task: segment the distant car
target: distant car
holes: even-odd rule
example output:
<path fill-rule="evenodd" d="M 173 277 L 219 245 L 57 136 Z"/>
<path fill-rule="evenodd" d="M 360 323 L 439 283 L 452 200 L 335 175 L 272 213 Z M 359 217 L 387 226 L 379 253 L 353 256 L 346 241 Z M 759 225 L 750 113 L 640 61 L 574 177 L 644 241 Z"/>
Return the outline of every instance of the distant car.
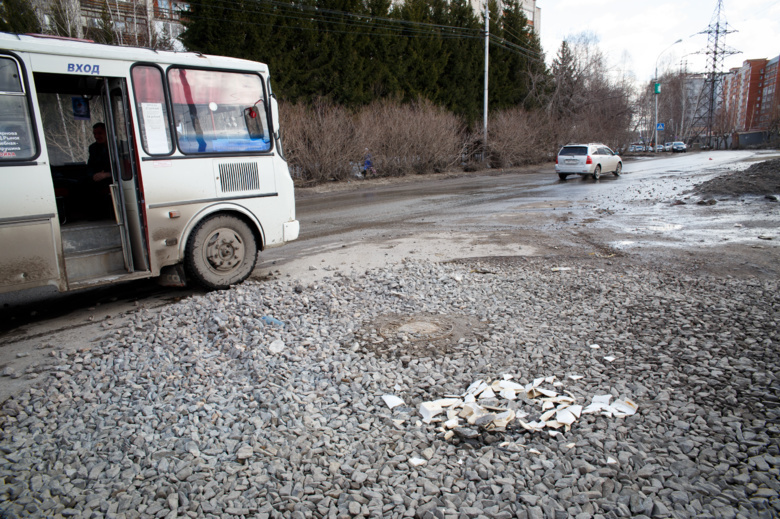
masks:
<path fill-rule="evenodd" d="M 636 149 L 635 151 L 639 152 L 643 152 L 645 151 L 645 147 L 642 145 L 636 145 Z"/>
<path fill-rule="evenodd" d="M 664 150 L 664 146 L 659 144 L 655 146 L 655 151 L 658 152 L 663 152 Z"/>
<path fill-rule="evenodd" d="M 676 141 L 672 143 L 672 152 L 678 153 L 681 152 L 687 152 L 687 148 L 684 142 L 678 141 Z"/>
<path fill-rule="evenodd" d="M 668 142 L 664 144 L 664 151 L 668 152 L 672 151 L 672 147 L 673 143 L 672 142 Z"/>
<path fill-rule="evenodd" d="M 565 181 L 569 175 L 579 175 L 583 177 L 591 176 L 597 181 L 600 177 L 602 172 L 611 172 L 618 177 L 622 171 L 622 158 L 605 145 L 597 143 L 589 144 L 568 144 L 562 147 L 556 157 L 555 168 L 560 180 Z"/>

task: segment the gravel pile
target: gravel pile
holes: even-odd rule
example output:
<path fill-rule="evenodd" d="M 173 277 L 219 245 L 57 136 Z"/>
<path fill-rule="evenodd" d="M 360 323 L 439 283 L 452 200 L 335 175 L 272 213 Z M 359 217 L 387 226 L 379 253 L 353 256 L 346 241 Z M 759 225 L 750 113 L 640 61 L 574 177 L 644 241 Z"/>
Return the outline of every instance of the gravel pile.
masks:
<path fill-rule="evenodd" d="M 696 186 L 693 191 L 696 195 L 709 196 L 727 196 L 762 195 L 774 197 L 780 196 L 780 159 L 774 159 L 760 162 L 752 165 L 744 171 L 731 171 Z"/>
<path fill-rule="evenodd" d="M 5 403 L 0 418 L 0 514 L 9 517 L 437 517 L 465 518 L 666 517 L 775 517 L 780 511 L 780 408 L 778 352 L 780 300 L 777 281 L 702 278 L 649 269 L 615 258 L 586 260 L 555 271 L 542 259 L 440 264 L 415 261 L 350 277 L 338 275 L 306 288 L 289 281 L 248 282 L 233 289 L 184 300 L 156 312 L 139 311 L 127 328 L 111 332 L 99 346 L 70 355 L 57 351 L 59 367 L 38 389 Z M 581 405 L 600 393 L 638 403 L 636 415 L 617 418 L 588 413 L 557 436 L 516 428 L 478 429 L 445 440 L 440 423 L 422 424 L 419 403 L 462 392 L 475 380 L 496 380 L 508 373 L 520 384 L 553 375 Z M 405 402 L 391 410 L 381 397 L 389 393 Z"/>

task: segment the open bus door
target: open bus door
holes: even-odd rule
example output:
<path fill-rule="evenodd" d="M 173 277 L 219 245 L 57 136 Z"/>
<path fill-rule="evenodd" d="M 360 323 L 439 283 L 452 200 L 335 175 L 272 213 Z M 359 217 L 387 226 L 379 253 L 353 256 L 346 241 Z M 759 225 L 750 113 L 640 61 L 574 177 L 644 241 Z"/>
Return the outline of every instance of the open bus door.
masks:
<path fill-rule="evenodd" d="M 137 158 L 132 120 L 130 113 L 125 79 L 107 79 L 104 87 L 106 106 L 106 114 L 111 123 L 108 127 L 109 147 L 112 156 L 114 181 L 112 188 L 114 207 L 122 237 L 126 268 L 128 272 L 149 271 L 148 253 L 144 228 L 142 192 L 138 172 Z"/>
<path fill-rule="evenodd" d="M 59 232 L 55 238 L 64 264 L 60 290 L 103 284 L 125 278 L 142 277 L 150 272 L 141 209 L 141 200 L 132 127 L 126 90 L 126 79 L 120 78 L 86 76 L 35 71 L 33 75 L 42 122 L 42 147 L 49 154 L 49 190 L 53 186 L 57 196 L 56 210 L 59 218 Z M 93 168 L 85 153 L 96 123 L 104 123 L 105 138 L 102 150 L 102 170 Z M 97 182 L 94 173 L 109 170 L 110 178 Z M 76 116 L 75 104 L 85 104 L 83 117 Z"/>

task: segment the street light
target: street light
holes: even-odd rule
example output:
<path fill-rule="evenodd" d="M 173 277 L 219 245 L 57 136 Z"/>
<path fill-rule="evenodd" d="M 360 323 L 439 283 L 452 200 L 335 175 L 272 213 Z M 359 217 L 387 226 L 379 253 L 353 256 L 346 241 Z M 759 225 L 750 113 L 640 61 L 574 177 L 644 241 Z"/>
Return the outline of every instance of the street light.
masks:
<path fill-rule="evenodd" d="M 658 82 L 658 62 L 661 56 L 662 55 L 673 46 L 684 41 L 681 39 L 679 39 L 673 43 L 663 50 L 658 56 L 656 60 L 655 67 L 654 93 L 655 103 L 655 120 L 654 137 L 653 144 L 654 148 L 653 151 L 655 154 L 658 144 L 657 140 L 658 122 L 658 96 L 660 93 L 660 85 Z"/>

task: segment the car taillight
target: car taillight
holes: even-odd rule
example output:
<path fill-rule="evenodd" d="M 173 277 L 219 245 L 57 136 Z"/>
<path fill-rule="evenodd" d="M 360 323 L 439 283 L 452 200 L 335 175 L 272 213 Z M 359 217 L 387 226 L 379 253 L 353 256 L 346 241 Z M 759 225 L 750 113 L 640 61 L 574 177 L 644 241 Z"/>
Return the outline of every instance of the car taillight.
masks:
<path fill-rule="evenodd" d="M 586 160 L 586 164 L 588 164 L 588 165 L 593 163 L 592 160 L 591 156 L 589 155 L 588 155 Z"/>
<path fill-rule="evenodd" d="M 558 163 L 558 157 L 556 154 L 555 161 L 556 166 Z"/>

